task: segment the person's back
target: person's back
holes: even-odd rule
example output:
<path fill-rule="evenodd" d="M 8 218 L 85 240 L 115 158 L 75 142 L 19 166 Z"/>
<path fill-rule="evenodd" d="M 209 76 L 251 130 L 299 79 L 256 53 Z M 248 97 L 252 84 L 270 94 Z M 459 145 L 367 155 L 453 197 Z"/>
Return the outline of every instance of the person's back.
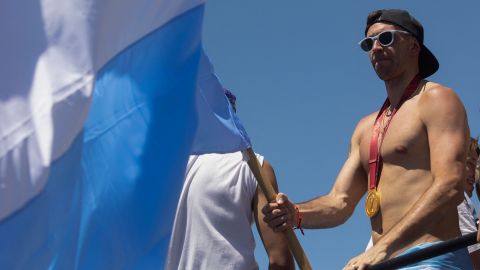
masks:
<path fill-rule="evenodd" d="M 185 183 L 181 196 L 176 217 L 168 262 L 167 269 L 221 269 L 257 269 L 258 266 L 254 258 L 254 251 L 255 243 L 251 228 L 253 220 L 252 209 L 252 200 L 255 194 L 257 186 L 254 178 L 240 152 L 226 154 L 207 154 L 196 156 L 191 156 L 188 163 Z M 264 159 L 259 156 L 261 163 Z"/>
<path fill-rule="evenodd" d="M 266 203 L 266 199 L 262 191 L 258 188 L 256 180 L 247 163 L 247 157 L 240 152 L 221 154 L 207 154 L 190 156 L 187 168 L 185 181 L 179 201 L 167 260 L 166 269 L 193 269 L 198 270 L 223 269 L 228 270 L 259 269 L 254 256 L 255 242 L 251 226 L 254 221 L 268 255 L 269 269 L 294 269 L 293 260 L 288 248 L 284 236 L 274 234 L 263 221 L 263 215 L 258 208 Z M 261 166 L 262 176 L 276 188 L 276 179 L 271 165 L 261 156 L 257 154 L 257 158 Z"/>

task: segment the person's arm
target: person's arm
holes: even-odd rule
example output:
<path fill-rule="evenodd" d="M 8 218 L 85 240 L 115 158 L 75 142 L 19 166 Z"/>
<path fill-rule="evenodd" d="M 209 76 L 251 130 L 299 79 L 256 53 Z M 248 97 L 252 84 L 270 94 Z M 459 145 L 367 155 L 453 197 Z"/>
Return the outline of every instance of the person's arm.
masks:
<path fill-rule="evenodd" d="M 348 158 L 340 172 L 330 193 L 307 202 L 302 203 L 297 205 L 290 201 L 286 195 L 282 193 L 278 194 L 275 202 L 268 203 L 262 210 L 265 215 L 265 220 L 276 232 L 281 231 L 298 224 L 298 219 L 296 209 L 297 206 L 303 217 L 300 225 L 304 228 L 324 228 L 337 226 L 344 223 L 352 214 L 359 201 L 367 190 L 367 176 L 361 165 L 360 156 L 360 137 L 364 129 L 369 127 L 368 120 L 364 119 L 359 123 L 352 136 L 350 153 Z"/>
<path fill-rule="evenodd" d="M 257 185 L 257 191 L 253 203 L 253 209 L 256 226 L 269 258 L 269 270 L 291 269 L 295 269 L 293 258 L 289 250 L 286 239 L 283 234 L 277 234 L 273 232 L 263 220 L 264 215 L 260 210 L 267 202 L 266 198 L 260 187 Z M 261 169 L 264 180 L 270 182 L 276 191 L 278 190 L 276 179 L 272 166 L 265 160 Z"/>
<path fill-rule="evenodd" d="M 465 111 L 462 104 L 456 94 L 450 89 L 440 86 L 436 86 L 423 94 L 419 101 L 419 109 L 420 117 L 425 127 L 425 131 L 428 135 L 428 140 L 430 152 L 430 166 L 433 183 L 423 194 L 413 206 L 409 212 L 367 252 L 351 260 L 348 265 L 356 265 L 359 270 L 365 269 L 366 265 L 371 265 L 390 257 L 396 251 L 417 237 L 419 233 L 427 228 L 435 225 L 436 221 L 442 218 L 446 210 L 461 203 L 463 197 L 465 170 L 466 152 L 469 139 L 469 134 Z"/>

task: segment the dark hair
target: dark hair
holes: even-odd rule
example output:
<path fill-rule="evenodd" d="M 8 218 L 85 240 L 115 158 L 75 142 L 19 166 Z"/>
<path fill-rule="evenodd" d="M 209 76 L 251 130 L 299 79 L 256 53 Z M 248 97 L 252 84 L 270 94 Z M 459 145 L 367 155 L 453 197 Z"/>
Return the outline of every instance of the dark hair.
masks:
<path fill-rule="evenodd" d="M 235 95 L 229 90 L 225 88 L 224 89 L 224 93 L 228 99 L 229 102 L 235 112 L 236 112 L 236 99 L 237 99 Z"/>

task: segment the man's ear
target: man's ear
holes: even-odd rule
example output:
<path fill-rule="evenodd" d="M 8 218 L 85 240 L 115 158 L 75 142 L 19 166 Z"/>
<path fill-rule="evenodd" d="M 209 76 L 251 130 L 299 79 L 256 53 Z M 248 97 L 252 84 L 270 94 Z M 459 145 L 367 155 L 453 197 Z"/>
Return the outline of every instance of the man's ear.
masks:
<path fill-rule="evenodd" d="M 421 49 L 421 47 L 419 43 L 416 39 L 413 39 L 413 42 L 411 44 L 411 51 L 415 54 L 419 54 Z"/>

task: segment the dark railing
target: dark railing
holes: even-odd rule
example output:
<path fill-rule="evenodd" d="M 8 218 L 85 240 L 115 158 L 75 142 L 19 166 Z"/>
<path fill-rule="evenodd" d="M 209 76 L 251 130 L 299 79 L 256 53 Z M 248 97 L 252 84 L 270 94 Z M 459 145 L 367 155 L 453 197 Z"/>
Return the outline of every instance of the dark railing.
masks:
<path fill-rule="evenodd" d="M 377 264 L 371 266 L 366 269 L 370 270 L 389 270 L 394 269 L 405 266 L 434 257 L 466 247 L 477 243 L 476 238 L 478 232 L 473 232 L 466 235 L 442 242 L 411 253 L 399 256 Z"/>

